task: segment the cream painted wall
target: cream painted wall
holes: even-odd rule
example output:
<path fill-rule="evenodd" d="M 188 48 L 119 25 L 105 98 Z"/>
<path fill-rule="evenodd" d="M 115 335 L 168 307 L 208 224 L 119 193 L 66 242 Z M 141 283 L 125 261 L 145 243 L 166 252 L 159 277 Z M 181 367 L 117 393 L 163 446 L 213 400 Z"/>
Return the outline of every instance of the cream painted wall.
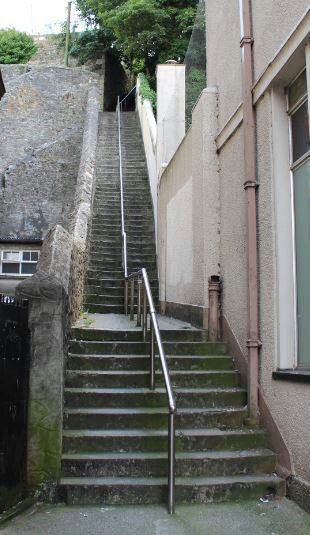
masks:
<path fill-rule="evenodd" d="M 239 0 L 231 0 L 223 2 L 216 0 L 208 0 L 206 3 L 207 25 L 207 76 L 208 86 L 214 86 L 218 87 L 219 93 L 219 130 L 221 130 L 242 100 L 241 67 L 240 56 L 241 58 L 240 43 L 239 6 Z"/>
<path fill-rule="evenodd" d="M 277 349 L 278 339 L 276 267 L 276 234 L 274 205 L 273 156 L 270 150 L 272 130 L 271 97 L 268 92 L 257 106 L 258 171 L 260 184 L 258 200 L 259 242 L 260 306 L 260 327 L 262 344 L 261 359 L 261 386 L 266 401 L 290 451 L 291 451 L 294 468 L 299 476 L 310 479 L 310 422 L 309 418 L 310 410 L 310 398 L 309 385 L 272 380 L 272 373 L 277 365 Z M 283 175 L 283 180 L 289 180 L 288 176 Z"/>
<path fill-rule="evenodd" d="M 247 292 L 246 221 L 246 201 L 244 189 L 243 136 L 243 129 L 238 129 L 234 136 L 227 143 L 219 154 L 220 170 L 220 204 L 221 214 L 220 237 L 220 258 L 221 274 L 223 282 L 223 312 L 242 350 L 246 355 L 247 323 Z"/>
<path fill-rule="evenodd" d="M 164 301 L 208 307 L 208 277 L 219 274 L 219 180 L 215 138 L 217 130 L 217 110 L 218 96 L 215 88 L 207 88 L 202 94 L 193 112 L 192 125 L 173 158 L 162 175 L 159 186 L 158 203 L 158 245 L 160 288 L 160 300 Z"/>
<path fill-rule="evenodd" d="M 218 87 L 218 116 L 211 129 L 212 115 L 208 115 L 208 96 L 205 91 L 193 113 L 193 124 L 162 177 L 159 192 L 159 247 L 161 299 L 183 303 L 207 305 L 207 277 L 217 268 L 223 280 L 223 313 L 244 355 L 247 356 L 247 267 L 246 204 L 244 167 L 243 124 L 239 125 L 217 155 L 212 145 L 215 137 L 214 131 L 220 132 L 227 121 L 235 112 L 242 99 L 242 89 L 239 12 L 239 1 L 222 2 L 207 0 L 207 34 L 208 84 Z M 262 347 L 260 359 L 260 378 L 262 391 L 266 402 L 291 455 L 294 469 L 297 475 L 310 481 L 310 397 L 308 385 L 273 380 L 272 374 L 277 368 L 279 360 L 279 328 L 276 239 L 277 234 L 274 191 L 275 151 L 273 139 L 276 116 L 272 114 L 272 101 L 268 91 L 257 103 L 257 164 L 259 188 L 258 194 L 259 280 L 259 312 Z M 276 52 L 293 29 L 309 5 L 304 0 L 286 1 L 252 0 L 255 43 L 255 74 L 262 73 Z M 204 256 L 199 255 L 199 248 L 203 248 Z"/>
<path fill-rule="evenodd" d="M 255 79 L 257 79 L 267 67 L 270 61 L 287 38 L 289 34 L 297 24 L 309 6 L 309 0 L 252 0 L 253 25 L 254 41 L 254 61 Z"/>

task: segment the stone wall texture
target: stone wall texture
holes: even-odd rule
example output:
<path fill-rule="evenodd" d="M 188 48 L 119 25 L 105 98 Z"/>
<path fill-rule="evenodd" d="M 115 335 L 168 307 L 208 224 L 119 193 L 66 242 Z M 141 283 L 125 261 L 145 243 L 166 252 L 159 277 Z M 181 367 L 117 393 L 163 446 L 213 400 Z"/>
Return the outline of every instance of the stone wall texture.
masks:
<path fill-rule="evenodd" d="M 0 239 L 12 240 L 43 239 L 49 228 L 58 223 L 67 227 L 70 214 L 74 206 L 75 190 L 79 166 L 84 130 L 85 115 L 90 87 L 96 83 L 97 76 L 82 68 L 68 69 L 60 67 L 16 66 L 1 66 L 7 91 L 0 104 L 0 128 L 1 134 L 0 157 Z"/>

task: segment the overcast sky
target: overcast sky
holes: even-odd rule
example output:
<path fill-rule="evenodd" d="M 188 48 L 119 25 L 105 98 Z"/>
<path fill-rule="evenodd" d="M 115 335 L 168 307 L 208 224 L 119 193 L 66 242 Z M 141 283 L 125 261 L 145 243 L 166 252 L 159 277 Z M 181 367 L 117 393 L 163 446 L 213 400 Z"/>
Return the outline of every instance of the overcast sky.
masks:
<path fill-rule="evenodd" d="M 0 0 L 0 28 L 14 27 L 19 30 L 32 34 L 53 33 L 57 33 L 66 17 L 66 12 L 67 0 Z M 72 3 L 73 22 L 79 20 L 74 7 L 74 3 Z"/>

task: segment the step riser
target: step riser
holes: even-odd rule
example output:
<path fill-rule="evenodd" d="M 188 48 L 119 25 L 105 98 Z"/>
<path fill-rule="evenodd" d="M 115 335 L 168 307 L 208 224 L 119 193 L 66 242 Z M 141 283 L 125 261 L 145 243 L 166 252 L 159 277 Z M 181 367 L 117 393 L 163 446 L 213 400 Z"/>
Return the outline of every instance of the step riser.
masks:
<path fill-rule="evenodd" d="M 86 339 L 90 341 L 142 341 L 142 331 L 110 331 L 90 330 L 86 331 L 82 329 L 72 329 L 71 332 L 72 338 L 77 339 Z M 193 341 L 205 341 L 206 337 L 206 332 L 204 331 L 187 330 L 181 331 L 170 330 L 170 331 L 164 330 L 166 331 L 161 331 L 162 340 Z"/>
<path fill-rule="evenodd" d="M 65 406 L 74 408 L 97 408 L 156 407 L 167 407 L 167 397 L 165 393 L 154 393 L 150 392 L 133 394 L 129 391 L 125 393 L 93 393 L 81 392 L 77 393 L 65 391 Z M 176 393 L 176 398 L 179 408 L 204 408 L 223 407 L 227 406 L 232 407 L 242 407 L 246 405 L 246 395 L 242 392 L 233 392 L 222 390 L 203 393 Z"/>
<path fill-rule="evenodd" d="M 97 356 L 86 356 L 70 355 L 68 361 L 68 369 L 100 370 L 149 370 L 150 368 L 150 357 L 120 356 L 117 358 L 110 356 L 103 357 Z M 168 357 L 167 362 L 170 370 L 229 370 L 233 368 L 233 362 L 231 358 L 223 356 L 224 357 L 211 357 L 198 359 L 194 357 L 183 358 L 173 357 Z M 155 362 L 158 370 L 160 367 L 159 362 Z"/>
<path fill-rule="evenodd" d="M 115 429 L 116 424 L 118 429 L 167 429 L 168 418 L 167 414 L 154 414 L 150 413 L 144 414 L 127 414 L 123 415 L 123 413 L 104 415 L 90 413 L 80 414 L 65 413 L 64 420 L 65 429 L 89 429 L 94 430 Z M 196 413 L 193 411 L 185 414 L 177 413 L 176 418 L 176 428 L 190 429 L 195 423 L 195 428 L 228 428 L 241 427 L 247 415 L 244 409 L 226 410 L 224 408 L 222 412 L 217 411 L 211 414 L 207 413 Z"/>
<path fill-rule="evenodd" d="M 120 477 L 166 477 L 167 471 L 167 459 L 154 459 L 150 458 L 145 460 L 137 459 L 136 458 L 125 460 L 116 457 L 114 461 L 110 459 L 105 461 L 97 460 L 77 461 L 62 460 L 62 471 L 63 477 L 111 477 L 115 476 Z M 275 460 L 274 456 L 266 457 L 247 457 L 235 459 L 233 458 L 215 460 L 206 456 L 205 459 L 176 459 L 176 477 L 197 477 L 201 476 L 214 477 L 221 477 L 239 475 L 267 473 L 272 473 L 275 469 Z"/>
<path fill-rule="evenodd" d="M 68 486 L 60 492 L 60 497 L 70 505 L 130 505 L 165 504 L 167 501 L 167 484 L 159 486 L 144 485 L 129 487 L 128 484 L 119 486 L 111 485 L 92 487 Z M 201 486 L 177 485 L 176 490 L 176 504 L 186 503 L 189 504 L 197 504 L 218 503 L 242 499 L 246 500 L 255 499 L 270 493 L 270 483 L 262 484 L 252 483 L 246 484 L 242 483 L 230 484 Z M 276 496 L 285 496 L 285 484 L 275 484 Z"/>
<path fill-rule="evenodd" d="M 69 372 L 66 378 L 66 387 L 71 388 L 113 388 L 140 387 L 145 388 L 149 387 L 150 381 L 149 374 L 145 373 L 142 375 L 122 375 L 121 373 L 114 376 L 104 374 L 84 375 L 78 372 Z M 190 388 L 201 387 L 235 387 L 239 386 L 239 376 L 233 372 L 228 374 L 220 374 L 220 373 L 197 375 L 188 374 L 180 376 L 171 376 L 171 382 L 173 387 L 186 387 Z M 164 383 L 162 376 L 156 378 L 156 384 L 163 389 Z"/>
<path fill-rule="evenodd" d="M 155 437 L 151 436 L 139 437 L 99 437 L 88 437 L 78 438 L 72 437 L 68 438 L 64 435 L 63 440 L 63 453 L 118 453 L 127 452 L 125 453 L 152 452 L 154 449 L 154 439 L 156 442 L 156 452 L 166 452 L 168 448 L 168 441 L 167 437 Z M 234 436 L 226 435 L 228 436 L 190 436 L 176 437 L 176 451 L 182 452 L 197 451 L 205 451 L 238 450 L 248 448 L 265 447 L 265 436 L 238 435 Z"/>
<path fill-rule="evenodd" d="M 96 354 L 121 355 L 128 354 L 147 355 L 149 352 L 149 344 L 144 342 L 136 343 L 121 342 L 117 343 L 101 342 L 91 342 L 77 341 L 70 344 L 70 352 L 80 354 L 84 353 L 89 354 Z M 201 342 L 183 342 L 181 343 L 169 342 L 164 343 L 164 348 L 167 355 L 224 355 L 226 352 L 226 345 L 221 343 Z"/>

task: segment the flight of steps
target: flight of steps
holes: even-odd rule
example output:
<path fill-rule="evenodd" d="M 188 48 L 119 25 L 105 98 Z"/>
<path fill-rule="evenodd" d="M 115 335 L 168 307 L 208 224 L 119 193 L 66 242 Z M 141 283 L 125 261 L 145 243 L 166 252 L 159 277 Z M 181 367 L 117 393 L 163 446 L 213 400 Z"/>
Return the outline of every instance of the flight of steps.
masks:
<path fill-rule="evenodd" d="M 96 164 L 96 187 L 89 250 L 89 259 L 86 280 L 84 303 L 85 310 L 92 313 L 124 313 L 124 289 L 122 263 L 121 217 L 120 208 L 120 186 L 118 144 L 118 128 L 115 113 L 103 113 L 100 128 Z M 128 267 L 129 273 L 143 267 L 147 268 L 155 300 L 158 295 L 158 287 L 156 267 L 156 259 L 152 204 L 149 188 L 148 177 L 142 138 L 140 131 L 136 114 L 131 111 L 123 115 L 122 141 L 123 157 L 125 217 L 128 247 Z"/>
<path fill-rule="evenodd" d="M 61 498 L 69 504 L 136 504 L 165 503 L 167 496 L 167 399 L 157 358 L 157 388 L 155 392 L 149 391 L 149 342 L 143 342 L 140 331 L 74 329 L 72 335 L 66 378 L 62 465 Z M 172 383 L 175 388 L 178 410 L 176 418 L 177 437 L 176 442 L 176 503 L 202 503 L 247 498 L 258 498 L 266 494 L 284 495 L 284 482 L 274 475 L 275 455 L 266 447 L 266 437 L 263 429 L 252 429 L 243 425 L 246 414 L 246 393 L 239 385 L 239 374 L 233 369 L 233 360 L 226 353 L 225 344 L 205 342 L 205 332 L 197 330 L 162 331 Z"/>
<path fill-rule="evenodd" d="M 165 503 L 167 499 L 167 398 L 157 357 L 156 391 L 149 390 L 149 340 L 143 342 L 141 330 L 119 326 L 111 312 L 119 313 L 116 320 L 123 324 L 123 283 L 121 265 L 121 254 L 117 133 L 115 114 L 103 115 L 97 158 L 97 180 L 84 305 L 89 312 L 105 314 L 105 322 L 112 321 L 113 328 L 76 327 L 72 331 L 65 377 L 62 476 L 59 488 L 59 498 L 70 504 L 134 504 Z M 202 503 L 263 496 L 272 493 L 281 497 L 285 492 L 285 482 L 273 474 L 276 462 L 274 453 L 268 449 L 264 429 L 246 427 L 246 391 L 240 387 L 240 378 L 224 343 L 208 343 L 205 331 L 183 326 L 177 329 L 164 328 L 162 334 L 172 383 L 175 388 L 178 409 L 176 419 L 176 503 Z M 132 112 L 124 116 L 123 136 L 125 187 L 125 201 L 130 272 L 144 265 L 149 271 L 155 301 L 158 301 L 158 292 L 152 210 L 141 136 L 137 118 Z"/>

